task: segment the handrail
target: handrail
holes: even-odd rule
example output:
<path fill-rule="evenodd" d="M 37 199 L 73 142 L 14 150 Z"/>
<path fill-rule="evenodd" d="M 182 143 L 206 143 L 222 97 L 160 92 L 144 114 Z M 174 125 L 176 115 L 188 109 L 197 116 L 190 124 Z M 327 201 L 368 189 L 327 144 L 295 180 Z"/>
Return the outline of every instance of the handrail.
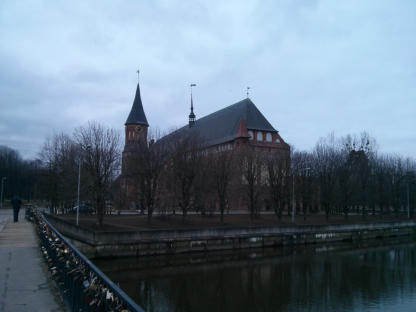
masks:
<path fill-rule="evenodd" d="M 67 296 L 66 301 L 73 311 L 95 311 L 99 309 L 96 306 L 98 302 L 102 311 L 122 311 L 143 312 L 144 310 L 140 307 L 117 285 L 110 279 L 85 256 L 48 221 L 42 212 L 28 208 L 33 211 L 29 215 L 29 219 L 34 219 L 39 227 L 38 232 L 43 243 L 42 249 L 49 264 L 52 276 L 56 277 L 64 297 Z M 82 302 L 87 296 L 88 293 L 90 297 L 88 301 L 95 300 L 93 304 Z M 74 272 L 79 273 L 78 278 L 70 274 Z"/>

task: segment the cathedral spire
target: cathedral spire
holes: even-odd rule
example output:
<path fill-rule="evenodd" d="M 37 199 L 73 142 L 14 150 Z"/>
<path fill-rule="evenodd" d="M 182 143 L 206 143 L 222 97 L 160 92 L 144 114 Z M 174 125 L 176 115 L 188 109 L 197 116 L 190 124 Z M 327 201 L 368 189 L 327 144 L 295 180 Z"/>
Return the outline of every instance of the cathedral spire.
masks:
<path fill-rule="evenodd" d="M 149 126 L 149 125 L 146 118 L 143 107 L 140 92 L 140 86 L 138 81 L 135 97 L 131 110 L 125 123 L 125 125 L 130 125 L 128 124 L 135 125 L 142 125 Z M 139 75 L 139 70 L 137 72 Z"/>
<path fill-rule="evenodd" d="M 191 92 L 191 113 L 189 115 L 189 127 L 192 127 L 195 123 L 195 119 L 196 117 L 193 110 L 193 102 L 192 91 L 192 87 L 196 86 L 196 84 L 190 84 Z"/>

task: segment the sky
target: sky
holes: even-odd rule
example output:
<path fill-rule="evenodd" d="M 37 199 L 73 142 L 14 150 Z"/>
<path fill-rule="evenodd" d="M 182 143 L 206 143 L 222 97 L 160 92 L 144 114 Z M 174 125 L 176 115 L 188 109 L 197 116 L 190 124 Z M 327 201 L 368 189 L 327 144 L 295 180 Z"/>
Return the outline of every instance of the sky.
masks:
<path fill-rule="evenodd" d="M 36 158 L 46 137 L 61 131 L 72 133 L 74 128 L 93 120 L 116 129 L 123 135 L 124 124 L 132 105 L 138 78 L 136 71 L 140 68 L 140 86 L 144 109 L 150 126 L 163 132 L 187 124 L 190 104 L 190 84 L 195 83 L 193 94 L 196 117 L 201 117 L 246 98 L 246 86 L 250 87 L 250 98 L 285 140 L 299 150 L 312 150 L 318 139 L 332 133 L 339 137 L 366 131 L 377 140 L 379 152 L 416 158 L 416 1 L 352 0 L 347 1 L 313 0 L 176 1 L 172 0 L 153 1 L 30 1 L 1 0 L 0 5 L 0 144 L 18 150 L 24 158 Z"/>

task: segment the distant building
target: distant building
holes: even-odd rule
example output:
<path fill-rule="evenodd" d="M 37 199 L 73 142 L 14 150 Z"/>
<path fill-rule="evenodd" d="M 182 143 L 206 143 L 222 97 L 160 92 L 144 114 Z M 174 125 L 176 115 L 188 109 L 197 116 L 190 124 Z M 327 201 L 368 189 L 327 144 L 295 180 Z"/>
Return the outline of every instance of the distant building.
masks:
<path fill-rule="evenodd" d="M 245 99 L 199 119 L 197 119 L 194 110 L 192 96 L 191 98 L 191 111 L 189 117 L 189 124 L 162 138 L 161 141 L 168 140 L 172 137 L 179 135 L 195 134 L 201 141 L 202 148 L 211 151 L 224 152 L 230 150 L 238 150 L 239 153 L 244 153 L 247 149 L 242 147 L 252 147 L 256 153 L 269 154 L 273 156 L 280 155 L 289 159 L 290 153 L 290 147 L 284 140 L 279 133 L 268 121 L 252 101 L 248 97 Z M 131 111 L 125 123 L 125 144 L 122 157 L 122 173 L 127 194 L 132 192 L 132 185 L 129 185 L 128 178 L 129 174 L 128 169 L 129 156 L 140 146 L 140 142 L 146 141 L 149 125 L 144 111 L 140 93 L 140 87 L 138 83 Z M 130 199 L 130 205 L 134 200 Z"/>

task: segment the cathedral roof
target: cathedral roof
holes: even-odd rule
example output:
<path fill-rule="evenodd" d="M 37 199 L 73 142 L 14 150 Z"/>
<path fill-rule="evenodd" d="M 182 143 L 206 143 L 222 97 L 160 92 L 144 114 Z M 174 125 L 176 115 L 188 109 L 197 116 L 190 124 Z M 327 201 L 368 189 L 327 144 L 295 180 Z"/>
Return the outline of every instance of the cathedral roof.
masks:
<path fill-rule="evenodd" d="M 127 119 L 125 123 L 125 125 L 132 124 L 139 124 L 149 126 L 144 112 L 142 103 L 141 99 L 139 83 L 137 85 L 136 93 L 132 107 Z"/>
<path fill-rule="evenodd" d="M 176 137 L 178 135 L 195 135 L 201 138 L 204 145 L 210 146 L 234 140 L 242 130 L 240 128 L 242 119 L 243 120 L 247 129 L 252 130 L 258 130 L 270 132 L 277 132 L 267 120 L 251 100 L 248 98 L 243 100 L 211 114 L 196 120 L 194 125 L 190 128 L 189 126 L 185 126 L 163 138 Z"/>

